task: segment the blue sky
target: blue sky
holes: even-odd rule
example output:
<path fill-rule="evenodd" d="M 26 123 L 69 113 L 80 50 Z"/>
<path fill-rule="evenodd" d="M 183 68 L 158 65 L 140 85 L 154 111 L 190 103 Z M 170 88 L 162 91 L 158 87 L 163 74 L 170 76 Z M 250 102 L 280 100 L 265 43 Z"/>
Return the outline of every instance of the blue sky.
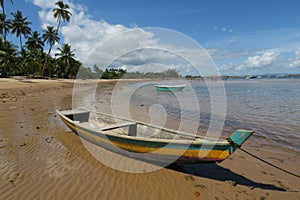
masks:
<path fill-rule="evenodd" d="M 130 30 L 137 27 L 161 27 L 177 31 L 186 35 L 194 40 L 207 49 L 221 74 L 230 75 L 277 73 L 300 73 L 300 2 L 296 0 L 275 1 L 271 0 L 255 0 L 249 1 L 231 0 L 220 0 L 160 1 L 156 0 L 150 1 L 126 0 L 128 1 L 116 0 L 105 1 L 83 0 L 63 1 L 69 4 L 73 15 L 69 24 L 65 24 L 61 31 L 62 42 L 70 43 L 76 51 L 77 58 L 83 61 L 90 49 L 95 49 L 95 44 L 117 33 Z M 40 31 L 48 25 L 55 25 L 56 21 L 52 18 L 52 10 L 55 0 L 20 0 L 12 5 L 6 0 L 7 14 L 19 9 L 33 24 L 31 29 Z M 9 39 L 18 42 L 11 35 Z"/>

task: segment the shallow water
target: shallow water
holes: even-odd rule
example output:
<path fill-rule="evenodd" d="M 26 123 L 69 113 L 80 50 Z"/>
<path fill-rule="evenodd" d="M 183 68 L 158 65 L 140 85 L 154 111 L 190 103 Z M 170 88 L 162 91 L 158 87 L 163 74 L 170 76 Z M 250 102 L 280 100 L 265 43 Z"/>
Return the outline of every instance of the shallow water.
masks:
<path fill-rule="evenodd" d="M 300 80 L 236 80 L 232 81 L 224 81 L 225 95 L 225 101 L 222 101 L 222 88 L 216 88 L 213 86 L 209 89 L 204 81 L 194 81 L 188 82 L 187 87 L 182 91 L 171 92 L 169 91 L 156 91 L 153 82 L 134 83 L 127 85 L 123 85 L 120 90 L 123 90 L 127 87 L 134 89 L 130 96 L 130 102 L 137 106 L 141 106 L 148 110 L 156 106 L 161 113 L 170 116 L 179 120 L 184 118 L 195 122 L 199 122 L 199 131 L 206 132 L 211 121 L 212 111 L 211 107 L 213 101 L 225 105 L 226 111 L 226 116 L 222 134 L 228 135 L 233 131 L 237 129 L 250 129 L 255 131 L 255 137 L 260 143 L 262 142 L 268 145 L 278 145 L 284 148 L 289 148 L 300 152 L 300 125 L 299 121 L 300 117 Z M 183 81 L 177 81 L 176 84 L 181 83 Z M 194 106 L 199 104 L 199 109 Z M 175 83 L 170 81 L 165 83 Z M 192 96 L 196 94 L 196 99 Z M 182 102 L 187 102 L 183 106 Z M 210 98 L 214 95 L 214 99 Z"/>
<path fill-rule="evenodd" d="M 257 134 L 270 138 L 274 141 L 287 147 L 294 148 L 299 151 L 300 149 L 300 122 L 299 124 L 300 116 L 300 80 L 270 80 L 266 81 L 259 81 L 231 82 L 225 83 L 228 107 L 227 115 L 228 120 L 238 121 L 247 125 L 256 131 Z"/>

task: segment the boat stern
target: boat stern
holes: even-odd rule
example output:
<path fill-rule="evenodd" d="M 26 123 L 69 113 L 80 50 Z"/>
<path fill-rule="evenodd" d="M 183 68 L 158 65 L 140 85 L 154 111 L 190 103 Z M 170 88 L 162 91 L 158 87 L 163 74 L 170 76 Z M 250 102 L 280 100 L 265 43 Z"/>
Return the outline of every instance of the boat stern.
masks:
<path fill-rule="evenodd" d="M 234 149 L 234 150 L 240 147 L 241 147 L 241 146 L 254 132 L 250 130 L 237 130 L 228 138 L 227 139 L 227 140 Z"/>

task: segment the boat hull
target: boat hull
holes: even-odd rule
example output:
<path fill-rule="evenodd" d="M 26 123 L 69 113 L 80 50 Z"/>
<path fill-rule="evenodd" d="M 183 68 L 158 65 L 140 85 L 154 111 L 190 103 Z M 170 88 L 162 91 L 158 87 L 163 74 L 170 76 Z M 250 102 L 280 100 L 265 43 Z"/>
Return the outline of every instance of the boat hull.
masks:
<path fill-rule="evenodd" d="M 212 162 L 221 162 L 232 154 L 238 147 L 226 141 L 218 142 L 197 142 L 189 140 L 185 141 L 143 139 L 139 137 L 122 136 L 107 134 L 103 131 L 96 131 L 96 130 L 81 126 L 80 124 L 76 123 L 65 116 L 59 113 L 62 120 L 71 130 L 82 138 L 96 145 L 104 148 L 108 150 L 122 155 L 141 160 L 159 164 L 169 163 L 189 163 Z"/>

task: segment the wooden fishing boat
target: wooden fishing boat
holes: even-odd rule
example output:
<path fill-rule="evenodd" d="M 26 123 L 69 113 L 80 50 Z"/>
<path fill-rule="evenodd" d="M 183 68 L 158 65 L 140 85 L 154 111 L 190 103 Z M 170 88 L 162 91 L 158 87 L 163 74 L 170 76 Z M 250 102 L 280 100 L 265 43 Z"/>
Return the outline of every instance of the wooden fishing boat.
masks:
<path fill-rule="evenodd" d="M 99 113 L 91 115 L 89 111 L 83 110 L 57 110 L 58 114 L 66 125 L 74 132 L 84 139 L 90 142 L 113 152 L 138 159 L 156 163 L 188 163 L 211 162 L 220 162 L 227 158 L 246 141 L 253 132 L 249 130 L 237 130 L 227 139 L 222 140 L 214 138 L 210 138 L 154 126 L 140 122 L 119 118 L 103 113 Z"/>
<path fill-rule="evenodd" d="M 161 91 L 179 91 L 183 90 L 186 86 L 187 85 L 157 85 L 159 84 L 155 85 L 156 89 L 156 90 Z"/>

